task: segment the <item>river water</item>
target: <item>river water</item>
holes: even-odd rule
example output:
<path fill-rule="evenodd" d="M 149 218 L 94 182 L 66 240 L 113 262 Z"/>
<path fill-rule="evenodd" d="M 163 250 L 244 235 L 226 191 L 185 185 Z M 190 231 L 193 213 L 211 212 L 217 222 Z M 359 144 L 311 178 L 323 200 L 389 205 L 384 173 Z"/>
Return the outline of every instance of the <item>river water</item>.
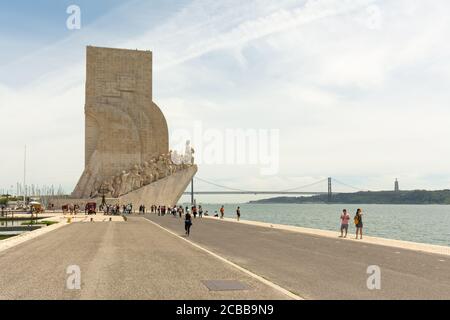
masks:
<path fill-rule="evenodd" d="M 297 226 L 334 231 L 339 231 L 341 213 L 343 208 L 347 209 L 351 216 L 349 233 L 354 233 L 353 217 L 357 208 L 363 209 L 364 234 L 386 238 L 441 245 L 450 246 L 450 206 L 440 205 L 379 205 L 309 204 L 225 204 L 225 217 L 236 217 L 235 211 L 237 206 L 241 206 L 241 219 Z M 214 215 L 214 211 L 219 211 L 221 204 L 206 204 L 202 204 L 204 211 L 208 210 L 210 215 Z"/>

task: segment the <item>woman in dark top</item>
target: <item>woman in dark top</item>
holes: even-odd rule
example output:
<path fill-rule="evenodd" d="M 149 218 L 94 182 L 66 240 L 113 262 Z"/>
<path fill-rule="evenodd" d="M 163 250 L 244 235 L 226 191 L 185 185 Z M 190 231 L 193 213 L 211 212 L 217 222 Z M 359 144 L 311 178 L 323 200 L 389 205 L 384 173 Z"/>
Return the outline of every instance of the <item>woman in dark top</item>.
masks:
<path fill-rule="evenodd" d="M 185 227 L 186 235 L 189 236 L 190 234 L 190 229 L 192 225 L 192 221 L 190 212 L 189 211 L 188 209 L 185 215 Z"/>
<path fill-rule="evenodd" d="M 362 239 L 363 219 L 362 221 L 362 210 L 358 208 L 354 219 L 356 230 L 356 239 L 358 239 L 358 232 L 360 235 L 360 239 Z"/>

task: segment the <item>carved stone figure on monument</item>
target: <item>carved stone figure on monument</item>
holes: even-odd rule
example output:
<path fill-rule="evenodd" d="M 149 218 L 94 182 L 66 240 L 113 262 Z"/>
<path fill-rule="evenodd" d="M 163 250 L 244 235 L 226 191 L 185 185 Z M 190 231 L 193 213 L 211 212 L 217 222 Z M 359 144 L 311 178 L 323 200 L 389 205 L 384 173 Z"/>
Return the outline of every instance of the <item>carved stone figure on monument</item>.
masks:
<path fill-rule="evenodd" d="M 121 179 L 121 184 L 120 188 L 119 195 L 123 195 L 128 193 L 128 192 L 132 191 L 132 188 L 129 177 L 130 177 L 130 173 L 129 173 L 124 170 L 124 172 L 123 170 L 120 177 Z"/>
<path fill-rule="evenodd" d="M 139 166 L 137 165 L 135 165 L 131 171 L 129 175 L 130 187 L 131 185 L 131 190 L 135 190 L 140 188 L 141 187 L 142 187 L 143 178 L 142 177 L 140 174 Z"/>
<path fill-rule="evenodd" d="M 91 191 L 90 198 L 95 198 L 99 196 L 100 192 L 100 188 L 102 184 L 102 182 L 97 179 L 94 183 Z"/>
<path fill-rule="evenodd" d="M 100 194 L 103 195 L 108 198 L 113 196 L 114 194 L 113 182 L 113 178 L 109 178 L 103 182 L 100 188 Z"/>
<path fill-rule="evenodd" d="M 168 175 L 172 175 L 175 171 L 175 169 L 173 163 L 171 159 L 171 157 L 170 152 L 169 154 L 163 155 L 167 170 L 168 174 Z"/>
<path fill-rule="evenodd" d="M 154 177 L 153 174 L 152 169 L 150 165 L 146 160 L 143 165 L 143 173 L 142 171 L 143 179 L 143 185 L 147 185 L 153 182 Z"/>
<path fill-rule="evenodd" d="M 169 150 L 168 157 L 170 160 L 171 164 L 175 163 L 173 161 L 173 151 L 171 150 Z"/>
<path fill-rule="evenodd" d="M 167 173 L 166 164 L 162 156 L 160 155 L 156 163 L 159 176 L 159 179 L 161 179 L 167 176 Z"/>
<path fill-rule="evenodd" d="M 172 162 L 178 166 L 182 163 L 181 162 L 180 156 L 176 150 L 171 154 L 171 156 Z"/>
<path fill-rule="evenodd" d="M 191 147 L 191 153 L 190 151 L 191 156 L 191 160 L 190 164 L 193 165 L 194 165 L 194 156 L 193 155 L 195 154 L 195 150 Z"/>
<path fill-rule="evenodd" d="M 185 150 L 184 159 L 183 163 L 188 164 L 192 163 L 191 162 L 192 153 L 191 155 L 191 153 L 192 149 L 190 145 L 190 140 L 187 140 L 186 143 Z"/>
<path fill-rule="evenodd" d="M 115 197 L 116 198 L 120 196 L 121 185 L 122 183 L 121 177 L 122 176 L 118 175 L 114 177 L 113 182 L 113 190 L 114 188 L 113 197 Z"/>
<path fill-rule="evenodd" d="M 158 167 L 155 159 L 152 159 L 150 162 L 150 166 L 152 173 L 153 177 L 153 181 L 158 181 L 161 177 L 159 173 Z"/>

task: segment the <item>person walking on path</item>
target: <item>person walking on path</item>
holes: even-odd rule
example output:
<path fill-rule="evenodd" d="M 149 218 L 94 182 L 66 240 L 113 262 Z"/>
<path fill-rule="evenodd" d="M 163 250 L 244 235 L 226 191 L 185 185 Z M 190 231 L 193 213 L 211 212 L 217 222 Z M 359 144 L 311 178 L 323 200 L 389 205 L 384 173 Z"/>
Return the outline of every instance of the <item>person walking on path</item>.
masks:
<path fill-rule="evenodd" d="M 360 238 L 361 240 L 363 235 L 362 230 L 363 229 L 362 210 L 358 208 L 354 218 L 354 221 L 356 229 L 356 239 L 358 239 L 358 233 L 360 234 Z"/>
<path fill-rule="evenodd" d="M 343 208 L 343 213 L 342 213 L 340 218 L 341 222 L 341 233 L 340 237 L 342 238 L 342 237 L 346 238 L 347 237 L 349 221 L 350 220 L 350 216 L 345 208 L 344 210 Z M 344 233 L 344 229 L 345 231 L 345 236 Z"/>
<path fill-rule="evenodd" d="M 201 205 L 199 205 L 199 210 L 198 208 L 199 212 L 198 210 L 199 216 L 199 218 L 202 218 L 203 214 L 203 210 Z"/>
<path fill-rule="evenodd" d="M 225 210 L 223 204 L 220 209 L 220 218 L 223 219 L 224 217 Z"/>
<path fill-rule="evenodd" d="M 240 207 L 237 207 L 236 213 L 237 217 L 237 221 L 240 221 L 241 212 L 240 211 Z"/>
<path fill-rule="evenodd" d="M 185 231 L 187 236 L 191 235 L 190 234 L 190 229 L 192 225 L 192 221 L 190 211 L 188 210 L 186 211 L 185 220 Z"/>

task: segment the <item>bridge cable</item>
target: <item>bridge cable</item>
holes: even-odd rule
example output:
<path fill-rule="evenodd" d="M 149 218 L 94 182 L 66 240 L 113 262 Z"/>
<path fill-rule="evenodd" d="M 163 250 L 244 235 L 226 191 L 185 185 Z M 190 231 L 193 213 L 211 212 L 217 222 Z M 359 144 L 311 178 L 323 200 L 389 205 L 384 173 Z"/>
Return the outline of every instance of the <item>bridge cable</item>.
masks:
<path fill-rule="evenodd" d="M 361 188 L 355 187 L 340 181 L 334 178 L 332 180 L 337 183 L 339 184 L 358 191 L 363 191 L 363 189 Z"/>
<path fill-rule="evenodd" d="M 213 182 L 195 176 L 195 179 L 206 183 L 212 185 L 225 189 L 227 189 L 233 191 L 237 191 L 249 193 L 255 192 L 259 192 L 256 190 L 246 190 L 234 188 L 229 187 L 217 184 Z M 274 192 L 279 193 L 287 192 L 305 188 L 316 185 L 323 182 L 327 180 L 328 179 L 323 179 L 310 184 L 309 184 L 293 188 L 278 191 L 274 191 Z"/>
<path fill-rule="evenodd" d="M 204 179 L 200 178 L 196 176 L 194 178 L 197 180 L 204 182 L 208 184 L 216 186 L 221 188 L 226 189 L 233 191 L 248 192 L 250 191 L 234 188 L 229 187 L 217 184 L 213 182 L 208 181 Z"/>
<path fill-rule="evenodd" d="M 281 190 L 278 192 L 288 192 L 292 191 L 309 187 L 319 184 L 323 182 L 327 181 L 327 179 L 323 179 L 319 181 L 316 181 L 316 182 L 301 186 L 293 188 Z"/>

